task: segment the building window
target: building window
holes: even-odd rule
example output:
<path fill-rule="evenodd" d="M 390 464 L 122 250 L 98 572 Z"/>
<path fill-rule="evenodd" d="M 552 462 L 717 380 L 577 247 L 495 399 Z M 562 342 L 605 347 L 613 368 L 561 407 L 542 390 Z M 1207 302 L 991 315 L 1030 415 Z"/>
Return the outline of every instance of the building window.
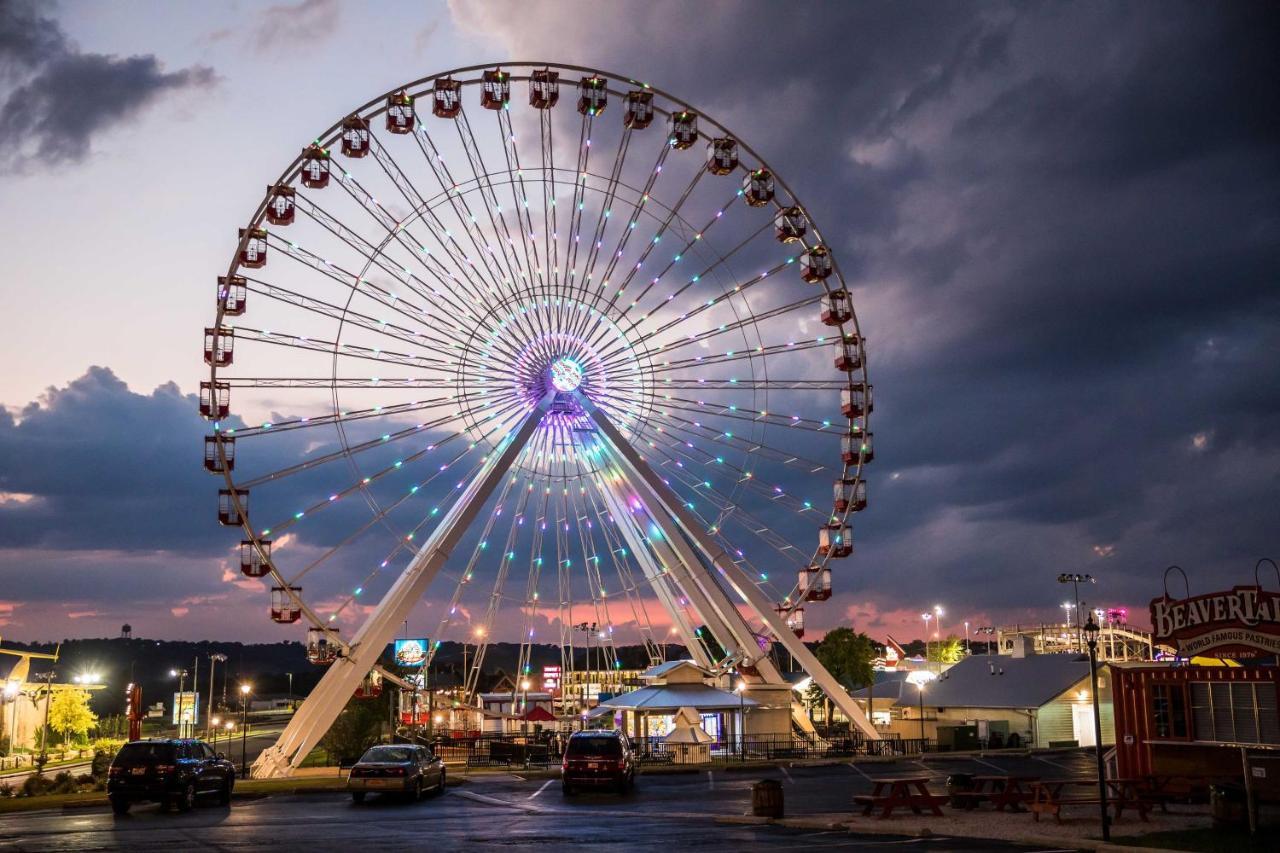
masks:
<path fill-rule="evenodd" d="M 1186 706 L 1186 695 L 1181 685 L 1167 684 L 1154 684 L 1152 688 L 1152 715 L 1154 734 L 1157 739 L 1187 739 L 1188 733 Z"/>
<path fill-rule="evenodd" d="M 1195 736 L 1197 740 L 1247 743 L 1267 743 L 1280 744 L 1280 717 L 1277 706 L 1277 690 L 1275 684 L 1263 682 L 1191 682 L 1191 699 Z"/>

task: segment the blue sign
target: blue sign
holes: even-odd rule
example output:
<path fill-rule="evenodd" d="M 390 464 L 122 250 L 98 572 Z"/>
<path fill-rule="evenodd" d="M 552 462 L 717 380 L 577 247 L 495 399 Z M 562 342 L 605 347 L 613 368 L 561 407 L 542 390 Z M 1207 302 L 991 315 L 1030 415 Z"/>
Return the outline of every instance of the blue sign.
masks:
<path fill-rule="evenodd" d="M 394 641 L 394 660 L 397 665 L 408 667 L 420 667 L 425 663 L 429 646 L 429 640 L 424 639 L 398 639 Z"/>

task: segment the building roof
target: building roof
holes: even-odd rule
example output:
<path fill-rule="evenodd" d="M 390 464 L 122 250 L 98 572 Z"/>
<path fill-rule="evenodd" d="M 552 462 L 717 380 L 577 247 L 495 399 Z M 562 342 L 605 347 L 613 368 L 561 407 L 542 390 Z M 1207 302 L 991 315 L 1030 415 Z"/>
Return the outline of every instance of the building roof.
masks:
<path fill-rule="evenodd" d="M 653 685 L 611 698 L 601 703 L 600 707 L 646 711 L 676 711 L 684 707 L 691 707 L 701 710 L 735 709 L 741 706 L 754 707 L 760 703 L 736 694 L 703 684 L 683 683 L 670 685 Z"/>
<path fill-rule="evenodd" d="M 893 700 L 894 704 L 899 704 L 905 695 L 909 698 L 913 697 L 914 693 L 907 694 L 903 692 L 911 686 L 906 680 L 907 672 L 877 672 L 873 688 L 862 688 L 851 693 L 852 698 L 864 700 L 871 698 L 875 700 Z"/>
<path fill-rule="evenodd" d="M 641 677 L 645 679 L 653 679 L 664 678 L 674 671 L 686 667 L 691 667 L 702 676 L 708 675 L 707 671 L 698 666 L 694 661 L 685 659 L 669 661 L 651 667 L 642 673 Z"/>
<path fill-rule="evenodd" d="M 963 659 L 925 687 L 923 705 L 934 708 L 958 707 L 1031 709 L 1043 706 L 1089 675 L 1088 658 L 1076 654 L 1035 654 L 1024 657 L 978 655 Z M 905 684 L 901 689 L 899 704 L 914 704 L 918 699 L 913 685 Z"/>

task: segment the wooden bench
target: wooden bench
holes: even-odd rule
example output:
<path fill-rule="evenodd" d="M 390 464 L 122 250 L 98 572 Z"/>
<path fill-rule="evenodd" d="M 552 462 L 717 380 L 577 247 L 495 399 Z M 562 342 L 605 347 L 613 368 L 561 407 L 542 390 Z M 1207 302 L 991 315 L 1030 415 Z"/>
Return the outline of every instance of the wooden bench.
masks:
<path fill-rule="evenodd" d="M 944 795 L 934 795 L 927 789 L 928 777 L 900 777 L 875 779 L 871 795 L 858 795 L 853 798 L 855 804 L 862 807 L 864 816 L 869 816 L 876 810 L 880 811 L 879 819 L 887 819 L 897 808 L 910 808 L 914 814 L 922 814 L 922 808 L 927 808 L 936 816 L 943 816 L 940 806 L 946 803 L 949 798 Z"/>
<path fill-rule="evenodd" d="M 1034 821 L 1038 822 L 1041 814 L 1052 814 L 1058 823 L 1061 823 L 1061 808 L 1070 805 L 1097 805 L 1101 802 L 1096 794 L 1090 794 L 1086 791 L 1080 794 L 1064 795 L 1063 791 L 1069 787 L 1097 789 L 1097 782 L 1089 780 L 1050 780 L 1035 783 L 1032 788 L 1030 806 Z"/>

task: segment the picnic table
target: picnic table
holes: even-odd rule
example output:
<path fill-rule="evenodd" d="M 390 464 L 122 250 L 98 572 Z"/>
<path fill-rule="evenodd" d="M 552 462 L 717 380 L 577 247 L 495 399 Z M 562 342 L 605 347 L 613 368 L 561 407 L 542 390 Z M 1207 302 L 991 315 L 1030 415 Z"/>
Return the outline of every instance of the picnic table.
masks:
<path fill-rule="evenodd" d="M 973 788 L 969 791 L 957 792 L 951 796 L 953 806 L 970 809 L 983 802 L 991 802 L 997 811 L 1003 811 L 1007 808 L 1012 811 L 1018 812 L 1022 811 L 1022 804 L 1030 801 L 1032 797 L 1030 786 L 1039 781 L 1040 776 L 996 775 L 977 775 L 972 778 Z"/>
<path fill-rule="evenodd" d="M 1053 815 L 1060 824 L 1062 806 L 1071 805 L 1098 804 L 1096 780 L 1068 779 L 1042 780 L 1033 784 L 1030 806 L 1034 821 L 1038 822 L 1041 814 L 1047 813 Z M 1074 789 L 1084 789 L 1079 794 Z"/>
<path fill-rule="evenodd" d="M 1149 813 L 1152 807 L 1152 802 L 1147 793 L 1146 780 L 1139 778 L 1116 778 L 1106 780 L 1108 791 L 1108 803 L 1114 807 L 1115 818 L 1119 820 L 1125 808 L 1132 808 L 1136 810 L 1141 820 L 1147 822 Z"/>
<path fill-rule="evenodd" d="M 944 795 L 934 795 L 928 789 L 928 777 L 890 777 L 875 779 L 873 791 L 870 795 L 859 795 L 854 797 L 854 803 L 863 806 L 863 815 L 870 816 L 875 809 L 881 810 L 880 819 L 887 819 L 897 808 L 910 808 L 913 813 L 920 815 L 922 807 L 930 809 L 935 816 L 944 816 L 939 806 L 947 802 L 948 797 Z"/>

